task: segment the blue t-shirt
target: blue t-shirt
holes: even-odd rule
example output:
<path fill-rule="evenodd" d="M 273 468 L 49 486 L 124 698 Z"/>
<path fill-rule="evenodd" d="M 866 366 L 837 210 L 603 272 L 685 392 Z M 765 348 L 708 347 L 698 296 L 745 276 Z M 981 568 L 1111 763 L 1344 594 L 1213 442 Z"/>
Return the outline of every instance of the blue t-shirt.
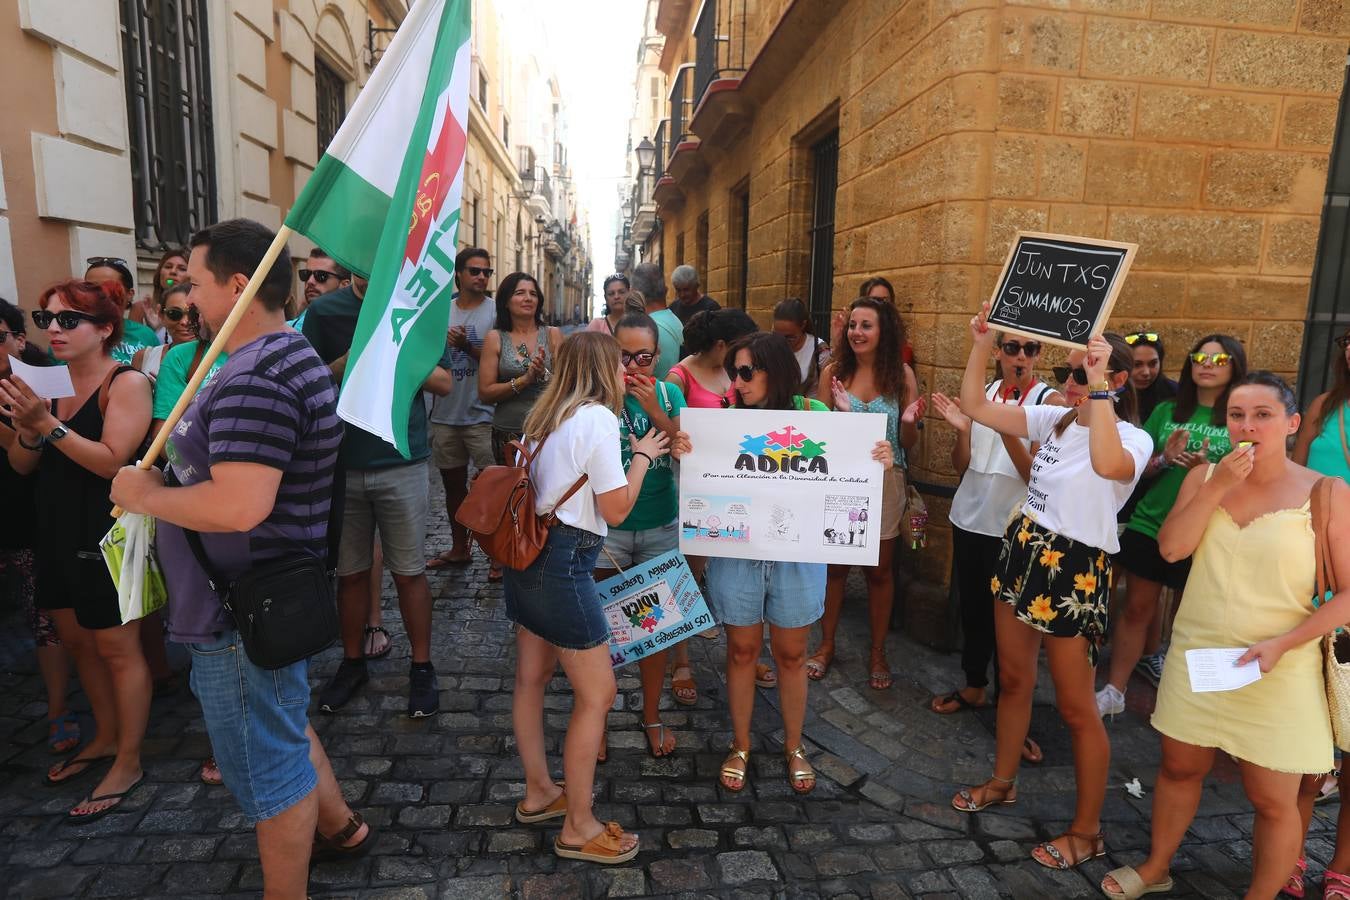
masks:
<path fill-rule="evenodd" d="M 303 337 L 291 330 L 265 335 L 236 350 L 211 383 L 196 396 L 167 444 L 167 459 L 178 482 L 187 487 L 210 479 L 212 465 L 229 462 L 255 463 L 282 470 L 274 508 L 260 525 L 245 533 L 201 533 L 206 555 L 225 577 L 233 579 L 264 561 L 303 555 L 322 557 L 326 552 L 333 477 L 343 427 L 336 413 L 337 396 L 329 370 Z M 172 639 L 185 643 L 210 641 L 233 625 L 192 552 L 182 529 L 161 519 L 157 529 L 157 548 L 169 591 L 169 626 Z"/>

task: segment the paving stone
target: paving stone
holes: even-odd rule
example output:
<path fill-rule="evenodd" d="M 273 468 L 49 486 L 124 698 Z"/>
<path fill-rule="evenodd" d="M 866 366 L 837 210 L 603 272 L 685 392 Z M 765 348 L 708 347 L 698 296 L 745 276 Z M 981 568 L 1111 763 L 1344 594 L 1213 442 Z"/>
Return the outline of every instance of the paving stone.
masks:
<path fill-rule="evenodd" d="M 678 829 L 667 832 L 666 841 L 670 847 L 677 850 L 692 849 L 704 849 L 715 848 L 719 841 L 718 831 L 706 829 Z"/>
<path fill-rule="evenodd" d="M 511 896 L 512 880 L 507 874 L 482 877 L 460 877 L 442 881 L 440 885 L 439 900 L 504 900 Z"/>
<path fill-rule="evenodd" d="M 521 883 L 520 897 L 524 900 L 573 900 L 584 896 L 584 883 L 579 875 L 571 873 L 560 873 L 558 874 L 538 875 L 527 878 Z"/>
<path fill-rule="evenodd" d="M 739 885 L 757 881 L 777 882 L 780 877 L 769 854 L 761 851 L 731 851 L 718 854 L 717 860 L 723 882 L 730 885 Z"/>
<path fill-rule="evenodd" d="M 612 868 L 600 873 L 599 879 L 604 897 L 615 898 L 642 897 L 648 895 L 647 880 L 642 870 L 638 868 Z"/>
<path fill-rule="evenodd" d="M 935 863 L 940 866 L 949 866 L 964 862 L 971 862 L 979 860 L 985 855 L 983 851 L 974 841 L 964 840 L 955 840 L 951 841 L 932 841 L 924 843 L 924 850 Z"/>
<path fill-rule="evenodd" d="M 170 866 L 164 878 L 163 885 L 168 891 L 179 894 L 200 893 L 221 893 L 233 885 L 241 867 L 235 862 L 214 862 L 212 863 L 183 863 Z"/>
<path fill-rule="evenodd" d="M 713 883 L 702 861 L 698 859 L 689 859 L 661 859 L 650 864 L 649 871 L 652 887 L 657 891 L 663 893 L 672 893 L 710 888 Z"/>
<path fill-rule="evenodd" d="M 862 850 L 851 850 L 839 849 L 821 852 L 815 856 L 815 866 L 820 875 L 827 877 L 850 876 L 876 871 L 876 867 L 871 858 Z"/>
<path fill-rule="evenodd" d="M 84 896 L 93 897 L 142 897 L 149 892 L 150 886 L 158 881 L 163 875 L 167 867 L 162 865 L 146 865 L 125 864 L 106 867 L 90 887 Z"/>

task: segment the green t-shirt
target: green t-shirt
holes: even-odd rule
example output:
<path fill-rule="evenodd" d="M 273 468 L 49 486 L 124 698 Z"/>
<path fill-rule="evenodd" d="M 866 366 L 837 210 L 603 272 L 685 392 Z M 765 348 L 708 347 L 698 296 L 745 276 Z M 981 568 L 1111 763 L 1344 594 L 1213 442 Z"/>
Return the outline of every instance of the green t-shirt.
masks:
<path fill-rule="evenodd" d="M 639 531 L 670 525 L 678 517 L 678 489 L 669 454 L 656 459 L 644 479 L 638 499 L 628 517 L 617 528 L 624 531 Z M 654 427 L 648 414 L 633 396 L 625 395 L 623 410 L 619 418 L 621 454 L 623 467 L 627 471 L 634 457 L 628 436 L 633 435 L 639 439 Z M 657 395 L 669 417 L 676 419 L 688 404 L 677 385 L 657 380 L 656 385 Z"/>
<path fill-rule="evenodd" d="M 808 399 L 800 395 L 794 395 L 793 400 L 794 407 L 800 411 L 830 411 L 830 408 L 824 403 L 815 399 Z"/>
<path fill-rule="evenodd" d="M 1198 406 L 1188 423 L 1173 422 L 1173 415 L 1176 405 L 1175 400 L 1165 400 L 1158 405 L 1142 427 L 1153 439 L 1155 453 L 1160 452 L 1173 432 L 1182 428 L 1190 433 L 1186 452 L 1199 452 L 1205 438 L 1209 439 L 1208 460 L 1217 464 L 1230 450 L 1231 444 L 1227 427 L 1211 424 L 1213 412 L 1212 407 Z M 1137 504 L 1127 528 L 1155 538 L 1175 503 L 1181 486 L 1189 470 L 1178 466 L 1170 466 L 1164 469 Z"/>
<path fill-rule="evenodd" d="M 167 419 L 189 380 L 189 372 L 198 347 L 199 341 L 189 341 L 172 347 L 165 351 L 154 386 L 153 419 Z M 215 360 L 198 390 L 204 388 L 227 361 L 228 354 L 222 352 Z"/>
<path fill-rule="evenodd" d="M 122 341 L 112 349 L 111 355 L 114 360 L 125 365 L 130 365 L 137 351 L 143 348 L 155 347 L 163 343 L 155 331 L 143 324 L 129 319 L 124 319 L 124 332 Z"/>

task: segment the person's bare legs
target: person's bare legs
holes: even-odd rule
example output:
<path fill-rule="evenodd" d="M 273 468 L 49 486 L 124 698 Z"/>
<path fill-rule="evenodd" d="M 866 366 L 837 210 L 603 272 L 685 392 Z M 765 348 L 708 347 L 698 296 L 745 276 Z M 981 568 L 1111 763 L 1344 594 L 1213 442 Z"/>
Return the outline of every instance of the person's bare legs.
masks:
<path fill-rule="evenodd" d="M 750 728 L 755 696 L 754 673 L 763 642 L 763 623 L 757 623 L 751 626 L 723 625 L 727 638 L 726 672 L 728 704 L 733 733 L 733 749 L 750 750 Z M 744 776 L 739 783 L 744 783 Z"/>
<path fill-rule="evenodd" d="M 257 821 L 255 830 L 263 876 L 263 900 L 305 900 L 307 893 L 309 862 L 318 818 L 319 804 L 318 790 L 314 790 L 289 808 L 273 817 Z"/>
<path fill-rule="evenodd" d="M 140 626 L 135 622 L 92 632 L 96 650 L 110 675 L 117 726 L 116 757 L 110 769 L 88 796 L 100 796 L 125 791 L 143 775 L 140 752 L 150 708 L 152 684 L 150 672 L 140 645 Z M 116 804 L 115 799 L 90 803 L 83 803 L 74 808 L 77 814 L 89 814 Z"/>
<path fill-rule="evenodd" d="M 349 660 L 364 659 L 364 630 L 369 610 L 369 594 L 373 568 L 338 577 L 338 607 L 344 658 Z"/>
<path fill-rule="evenodd" d="M 442 553 L 442 558 L 451 561 L 466 561 L 472 556 L 467 529 L 456 521 L 456 514 L 468 493 L 468 474 L 469 470 L 467 466 L 440 470 L 446 501 L 447 514 L 450 522 L 452 541 L 451 549 Z"/>
<path fill-rule="evenodd" d="M 1249 900 L 1266 900 L 1277 895 L 1284 885 L 1294 867 L 1300 851 L 1303 839 L 1297 805 L 1297 795 L 1301 775 L 1278 772 L 1239 760 L 1244 789 L 1255 810 L 1252 845 L 1253 869 L 1251 882 L 1245 897 Z"/>
<path fill-rule="evenodd" d="M 827 670 L 832 663 L 835 653 L 835 642 L 837 627 L 841 617 L 847 578 L 850 566 L 842 565 L 828 565 L 824 613 L 820 620 L 821 634 L 820 642 L 810 655 L 813 660 L 818 660 L 818 669 Z"/>
<path fill-rule="evenodd" d="M 1151 622 L 1160 616 L 1160 603 L 1162 584 L 1127 571 L 1125 578 L 1126 596 L 1124 611 L 1120 616 L 1111 635 L 1111 650 L 1108 679 L 1108 683 L 1124 694 L 1132 671 L 1142 657 Z"/>
<path fill-rule="evenodd" d="M 1066 831 L 1082 835 L 1096 835 L 1100 830 L 1100 816 L 1105 797 L 1110 757 L 1110 746 L 1104 724 L 1097 712 L 1094 689 L 1095 668 L 1090 664 L 1087 640 L 1081 637 L 1065 638 L 1050 637 L 1045 640 L 1048 664 L 1055 687 L 1057 708 L 1071 735 L 1075 771 L 1076 791 L 1075 815 Z M 1052 842 L 1066 859 L 1074 861 L 1095 850 L 1095 843 L 1068 835 Z"/>
<path fill-rule="evenodd" d="M 325 837 L 335 836 L 345 829 L 354 813 L 343 796 L 340 785 L 318 736 L 311 726 L 307 725 L 306 732 L 310 745 L 309 758 L 316 771 L 317 781 L 316 787 L 310 796 L 315 797 L 317 802 L 316 830 Z M 363 824 L 360 829 L 344 842 L 343 846 L 356 846 L 364 840 L 369 831 L 369 824 Z"/>
<path fill-rule="evenodd" d="M 1338 817 L 1334 856 L 1327 867 L 1331 871 L 1344 875 L 1350 875 L 1350 802 L 1345 798 L 1350 797 L 1350 765 L 1346 765 L 1343 759 L 1341 773 L 1339 779 L 1339 786 L 1342 798 Z"/>
<path fill-rule="evenodd" d="M 411 650 L 411 661 L 416 664 L 429 662 L 432 625 L 432 610 L 433 602 L 425 572 L 417 575 L 406 576 L 394 574 L 393 579 L 397 591 L 400 609 Z"/>
<path fill-rule="evenodd" d="M 79 625 L 73 609 L 55 609 L 50 611 L 58 636 L 75 662 L 80 683 L 89 702 L 95 723 L 95 733 L 78 753 L 78 759 L 90 759 L 115 753 L 118 747 L 118 722 L 111 675 L 106 664 L 100 656 L 94 642 L 93 632 Z M 48 775 L 55 773 L 57 766 L 52 766 Z"/>
<path fill-rule="evenodd" d="M 161 613 L 157 611 L 140 619 L 138 625 L 141 647 L 145 657 L 153 680 L 160 681 L 171 677 L 173 673 L 168 661 Z"/>
<path fill-rule="evenodd" d="M 564 742 L 563 757 L 564 774 L 568 793 L 568 807 L 560 835 L 561 843 L 583 845 L 600 834 L 605 828 L 594 815 L 592 807 L 595 767 L 608 713 L 613 704 L 617 691 L 608 645 L 603 644 L 584 651 L 558 650 L 559 660 L 573 688 L 573 708 Z M 637 834 L 625 833 L 619 852 L 626 852 L 637 844 Z"/>
<path fill-rule="evenodd" d="M 1172 860 L 1192 821 L 1199 806 L 1204 779 L 1212 767 L 1216 751 L 1212 748 L 1199 747 L 1178 741 L 1163 735 L 1161 739 L 1162 759 L 1155 786 L 1152 806 L 1150 852 L 1148 858 L 1134 868 L 1146 885 L 1161 884 L 1167 880 Z M 1103 882 L 1103 887 L 1118 891 L 1120 886 L 1108 876 Z M 1273 889 L 1266 897 L 1275 896 Z"/>
<path fill-rule="evenodd" d="M 993 780 L 970 790 L 974 803 L 982 805 L 991 799 L 1013 798 L 1015 789 L 1008 785 L 1015 780 L 1021 763 L 1023 746 L 1029 730 L 1042 634 L 1017 619 L 1014 608 L 1001 601 L 991 600 L 994 605 L 995 628 L 1000 688 L 997 701 L 996 720 L 996 753 Z"/>
<path fill-rule="evenodd" d="M 659 707 L 663 690 L 669 651 L 662 650 L 641 658 L 638 663 L 643 698 L 642 719 L 644 736 L 654 756 L 661 757 L 673 753 L 676 748 L 676 737 L 672 730 L 654 727 L 662 722 Z"/>
<path fill-rule="evenodd" d="M 885 652 L 885 642 L 889 631 L 894 599 L 893 556 L 896 539 L 885 539 L 880 542 L 878 565 L 864 568 L 868 592 L 869 619 L 871 642 L 869 665 L 869 684 L 873 689 L 882 690 L 889 688 L 893 682 Z"/>
<path fill-rule="evenodd" d="M 48 710 L 47 715 L 48 719 L 58 719 L 68 712 L 67 696 L 69 688 L 70 666 L 70 658 L 63 644 L 55 643 L 36 647 L 35 652 L 46 695 Z"/>
<path fill-rule="evenodd" d="M 806 710 L 808 686 L 805 663 L 810 626 L 794 628 L 781 628 L 769 625 L 771 653 L 778 669 L 778 686 L 780 705 L 784 729 L 784 747 L 790 751 L 802 743 L 802 734 Z M 755 626 L 753 630 L 760 630 L 761 626 Z M 749 744 L 737 744 L 743 748 Z M 753 665 L 750 672 L 753 678 Z"/>
<path fill-rule="evenodd" d="M 512 703 L 513 728 L 526 782 L 526 792 L 522 803 L 527 810 L 543 809 L 558 797 L 562 789 L 553 781 L 547 762 L 544 723 L 544 697 L 547 686 L 557 669 L 559 652 L 556 647 L 523 628 L 516 626 L 517 658 Z"/>

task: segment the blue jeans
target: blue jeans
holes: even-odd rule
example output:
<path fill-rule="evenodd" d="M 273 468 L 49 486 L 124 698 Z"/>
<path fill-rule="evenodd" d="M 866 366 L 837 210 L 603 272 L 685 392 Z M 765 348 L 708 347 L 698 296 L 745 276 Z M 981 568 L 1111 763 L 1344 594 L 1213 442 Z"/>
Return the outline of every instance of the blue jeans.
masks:
<path fill-rule="evenodd" d="M 585 650 L 609 643 L 609 630 L 592 575 L 604 541 L 602 536 L 559 523 L 550 529 L 545 546 L 534 562 L 524 570 L 505 569 L 503 582 L 507 617 L 513 622 L 553 645 L 564 649 Z"/>
<path fill-rule="evenodd" d="M 307 676 L 308 659 L 274 670 L 258 668 L 249 659 L 235 630 L 220 635 L 214 642 L 187 645 L 192 653 L 191 687 L 201 706 L 213 752 L 224 782 L 251 823 L 277 816 L 307 796 L 317 786 L 317 775 L 310 760 L 310 742 L 306 732 L 310 690 Z"/>

